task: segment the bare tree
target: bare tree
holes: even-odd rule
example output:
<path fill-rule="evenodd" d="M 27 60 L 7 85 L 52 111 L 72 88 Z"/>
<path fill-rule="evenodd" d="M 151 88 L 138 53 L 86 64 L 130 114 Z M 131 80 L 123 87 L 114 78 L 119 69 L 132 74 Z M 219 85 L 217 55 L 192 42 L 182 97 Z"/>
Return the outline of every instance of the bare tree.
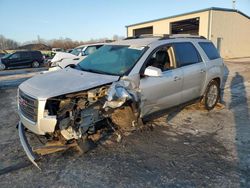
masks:
<path fill-rule="evenodd" d="M 91 39 L 87 41 L 73 41 L 72 39 L 68 38 L 63 38 L 47 40 L 42 38 L 38 35 L 36 40 L 27 41 L 23 43 L 22 44 L 22 45 L 35 44 L 43 44 L 49 46 L 53 48 L 57 48 L 70 49 L 74 48 L 80 45 L 94 43 L 101 43 L 114 41 L 119 40 L 124 38 L 124 37 L 117 35 L 113 35 L 112 39 L 106 38 Z M 5 38 L 3 35 L 0 35 L 0 49 L 16 49 L 20 44 L 13 40 Z"/>
<path fill-rule="evenodd" d="M 6 38 L 2 35 L 0 35 L 0 50 L 13 49 L 15 49 L 19 46 L 17 42 L 11 39 L 8 39 Z"/>

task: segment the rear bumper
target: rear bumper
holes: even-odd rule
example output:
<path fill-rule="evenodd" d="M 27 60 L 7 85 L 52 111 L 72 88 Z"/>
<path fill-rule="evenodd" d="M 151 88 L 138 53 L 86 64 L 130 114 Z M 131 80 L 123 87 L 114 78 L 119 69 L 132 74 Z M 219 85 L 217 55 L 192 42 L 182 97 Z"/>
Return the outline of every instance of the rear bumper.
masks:
<path fill-rule="evenodd" d="M 21 120 L 18 125 L 18 131 L 21 144 L 26 154 L 29 159 L 36 167 L 40 169 L 37 163 L 36 163 L 38 159 L 38 156 L 33 153 L 32 149 L 29 144 L 26 137 L 24 127 L 22 123 L 21 124 Z"/>

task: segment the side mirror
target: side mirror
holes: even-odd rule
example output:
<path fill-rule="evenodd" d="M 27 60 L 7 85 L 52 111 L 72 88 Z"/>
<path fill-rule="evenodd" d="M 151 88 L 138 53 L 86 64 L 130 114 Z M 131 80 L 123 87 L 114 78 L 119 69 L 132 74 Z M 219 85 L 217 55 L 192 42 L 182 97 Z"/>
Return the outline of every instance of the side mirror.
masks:
<path fill-rule="evenodd" d="M 144 74 L 145 76 L 158 77 L 162 76 L 162 72 L 161 69 L 151 66 L 150 66 L 146 68 L 144 72 Z"/>

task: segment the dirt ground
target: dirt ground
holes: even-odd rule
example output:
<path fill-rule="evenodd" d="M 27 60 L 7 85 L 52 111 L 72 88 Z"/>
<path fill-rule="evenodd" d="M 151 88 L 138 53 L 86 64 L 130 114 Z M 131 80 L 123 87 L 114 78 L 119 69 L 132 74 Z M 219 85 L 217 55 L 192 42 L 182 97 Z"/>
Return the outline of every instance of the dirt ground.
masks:
<path fill-rule="evenodd" d="M 39 68 L 26 68 L 12 69 L 1 71 L 0 72 L 0 89 L 4 89 L 16 87 L 24 81 L 37 74 L 41 72 L 41 71 L 45 71 L 48 69 L 45 67 L 41 67 Z"/>
<path fill-rule="evenodd" d="M 214 187 L 250 187 L 250 59 L 238 59 L 226 63 L 228 68 L 225 74 L 226 82 L 222 100 L 225 105 L 224 109 L 216 109 L 209 112 L 199 109 L 194 105 L 183 108 L 177 108 L 148 123 L 154 125 L 153 129 L 134 132 L 128 136 L 122 138 L 121 143 L 113 143 L 99 146 L 90 152 L 82 156 L 71 150 L 66 152 L 58 153 L 45 157 L 39 164 L 42 169 L 41 171 L 34 166 L 30 164 L 20 144 L 16 127 L 18 120 L 16 109 L 16 88 L 8 89 L 0 89 L 0 151 L 0 187 Z"/>

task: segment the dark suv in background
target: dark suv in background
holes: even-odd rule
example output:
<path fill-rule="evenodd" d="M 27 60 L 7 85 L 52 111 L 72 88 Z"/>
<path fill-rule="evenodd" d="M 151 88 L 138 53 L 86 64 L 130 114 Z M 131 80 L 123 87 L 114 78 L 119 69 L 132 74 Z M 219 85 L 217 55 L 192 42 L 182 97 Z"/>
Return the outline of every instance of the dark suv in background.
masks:
<path fill-rule="evenodd" d="M 0 63 L 0 70 L 3 70 L 12 67 L 19 67 L 30 66 L 34 68 L 36 68 L 40 66 L 40 65 L 44 63 L 44 58 L 41 52 L 39 51 L 18 51 L 10 54 L 8 54 L 1 58 Z"/>

